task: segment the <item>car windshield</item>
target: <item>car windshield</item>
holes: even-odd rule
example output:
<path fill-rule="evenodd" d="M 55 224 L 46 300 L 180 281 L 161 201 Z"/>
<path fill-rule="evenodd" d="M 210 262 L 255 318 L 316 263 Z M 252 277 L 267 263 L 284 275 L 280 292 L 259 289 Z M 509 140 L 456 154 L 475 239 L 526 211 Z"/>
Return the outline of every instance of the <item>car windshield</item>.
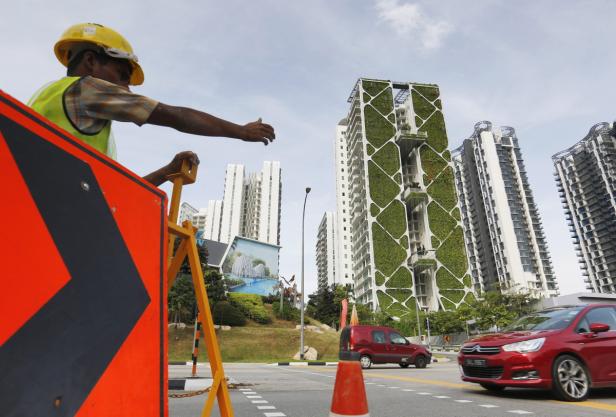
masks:
<path fill-rule="evenodd" d="M 580 306 L 581 307 L 575 307 L 563 309 L 558 309 L 542 311 L 530 314 L 519 319 L 504 329 L 505 332 L 536 330 L 556 330 L 565 328 L 570 324 L 584 307 Z"/>

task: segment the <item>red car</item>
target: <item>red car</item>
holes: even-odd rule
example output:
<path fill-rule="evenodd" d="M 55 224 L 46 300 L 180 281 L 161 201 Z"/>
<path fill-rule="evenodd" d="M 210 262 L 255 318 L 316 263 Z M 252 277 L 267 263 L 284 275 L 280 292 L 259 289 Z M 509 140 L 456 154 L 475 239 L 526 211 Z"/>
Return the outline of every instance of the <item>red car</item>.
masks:
<path fill-rule="evenodd" d="M 366 369 L 371 367 L 372 364 L 397 363 L 400 367 L 405 368 L 412 364 L 417 368 L 424 368 L 431 362 L 431 352 L 421 345 L 411 343 L 401 335 L 394 329 L 382 326 L 358 325 L 354 326 L 348 326 L 343 329 L 340 340 L 340 350 L 341 354 L 352 352 L 354 357 L 359 357 L 362 368 Z"/>
<path fill-rule="evenodd" d="M 586 401 L 591 387 L 616 386 L 616 305 L 593 304 L 589 305 L 557 307 L 534 313 L 521 318 L 499 334 L 486 335 L 472 339 L 464 343 L 458 356 L 458 361 L 463 380 L 476 383 L 489 390 L 499 391 L 507 387 L 522 387 L 551 389 L 559 399 L 567 401 Z"/>

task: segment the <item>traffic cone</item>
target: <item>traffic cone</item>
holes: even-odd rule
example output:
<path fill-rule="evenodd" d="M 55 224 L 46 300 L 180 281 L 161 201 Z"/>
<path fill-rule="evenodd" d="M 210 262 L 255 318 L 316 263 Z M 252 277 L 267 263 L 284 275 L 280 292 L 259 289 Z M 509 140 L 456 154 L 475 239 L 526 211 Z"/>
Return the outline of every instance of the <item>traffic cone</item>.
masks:
<path fill-rule="evenodd" d="M 331 408 L 329 416 L 334 417 L 352 416 L 361 417 L 369 417 L 368 407 L 362 371 L 360 364 L 358 360 L 343 360 L 343 355 L 341 352 L 337 370 Z M 348 353 L 356 353 L 354 352 L 345 352 Z"/>

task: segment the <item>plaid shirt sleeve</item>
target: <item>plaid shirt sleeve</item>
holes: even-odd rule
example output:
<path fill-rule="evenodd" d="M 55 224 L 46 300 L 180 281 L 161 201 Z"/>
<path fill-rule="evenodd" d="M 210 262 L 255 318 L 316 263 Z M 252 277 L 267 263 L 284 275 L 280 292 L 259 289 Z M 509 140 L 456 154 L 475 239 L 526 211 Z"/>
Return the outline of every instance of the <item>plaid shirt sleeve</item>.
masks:
<path fill-rule="evenodd" d="M 70 88 L 65 96 L 65 105 L 70 118 L 82 130 L 88 130 L 101 122 L 108 120 L 127 122 L 132 122 L 140 126 L 146 122 L 157 105 L 158 101 L 131 92 L 125 88 L 98 78 L 87 76 L 82 78 Z"/>

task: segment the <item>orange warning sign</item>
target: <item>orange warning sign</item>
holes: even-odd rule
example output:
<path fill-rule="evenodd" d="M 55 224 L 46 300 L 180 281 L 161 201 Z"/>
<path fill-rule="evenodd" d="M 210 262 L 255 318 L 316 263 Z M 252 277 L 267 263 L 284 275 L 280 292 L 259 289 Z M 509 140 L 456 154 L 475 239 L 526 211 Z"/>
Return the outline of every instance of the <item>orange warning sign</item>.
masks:
<path fill-rule="evenodd" d="M 166 195 L 134 174 L 44 119 L 0 90 L 0 180 L 3 185 L 3 197 L 0 206 L 0 383 L 0 416 L 40 415 L 77 416 L 167 416 L 166 317 L 166 252 L 167 248 Z"/>

